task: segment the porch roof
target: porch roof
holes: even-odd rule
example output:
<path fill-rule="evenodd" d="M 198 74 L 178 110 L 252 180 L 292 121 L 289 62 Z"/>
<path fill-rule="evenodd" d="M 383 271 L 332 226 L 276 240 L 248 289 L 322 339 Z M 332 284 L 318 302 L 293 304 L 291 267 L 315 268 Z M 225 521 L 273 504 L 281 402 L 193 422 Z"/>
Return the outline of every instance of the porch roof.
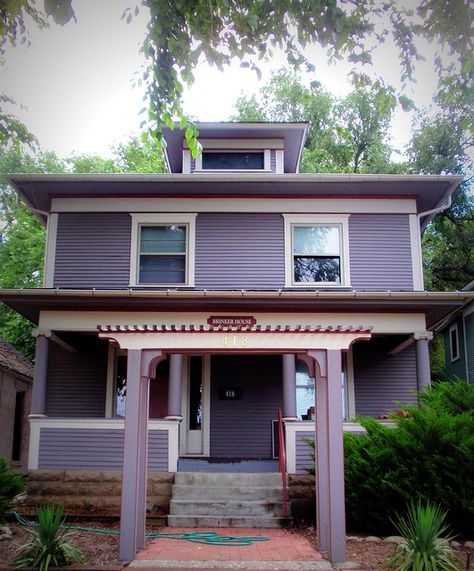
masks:
<path fill-rule="evenodd" d="M 260 291 L 158 290 L 80 290 L 39 288 L 37 289 L 0 289 L 0 300 L 11 307 L 34 323 L 38 323 L 40 310 L 67 311 L 137 311 L 188 312 L 193 311 L 248 312 L 305 313 L 326 312 L 343 313 L 347 312 L 414 313 L 425 313 L 428 328 L 432 329 L 453 313 L 474 299 L 474 291 L 446 292 L 388 292 L 322 291 Z"/>

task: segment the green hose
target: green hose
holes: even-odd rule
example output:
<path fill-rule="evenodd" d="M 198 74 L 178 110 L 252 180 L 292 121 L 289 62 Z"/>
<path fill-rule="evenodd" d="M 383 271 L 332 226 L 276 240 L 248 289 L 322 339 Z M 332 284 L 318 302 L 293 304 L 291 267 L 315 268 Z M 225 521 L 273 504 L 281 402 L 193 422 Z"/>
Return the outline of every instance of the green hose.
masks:
<path fill-rule="evenodd" d="M 256 542 L 269 541 L 270 537 L 260 536 L 225 536 L 209 531 L 201 531 L 189 533 L 169 533 L 155 532 L 146 534 L 146 539 L 164 538 L 185 540 L 195 543 L 219 546 L 235 546 L 235 547 L 251 545 Z M 72 530 L 93 533 L 112 535 L 120 535 L 120 531 L 83 527 L 67 525 L 60 526 Z M 37 523 L 28 520 L 16 512 L 10 512 L 6 514 L 15 517 L 18 522 L 23 525 L 37 525 Z"/>

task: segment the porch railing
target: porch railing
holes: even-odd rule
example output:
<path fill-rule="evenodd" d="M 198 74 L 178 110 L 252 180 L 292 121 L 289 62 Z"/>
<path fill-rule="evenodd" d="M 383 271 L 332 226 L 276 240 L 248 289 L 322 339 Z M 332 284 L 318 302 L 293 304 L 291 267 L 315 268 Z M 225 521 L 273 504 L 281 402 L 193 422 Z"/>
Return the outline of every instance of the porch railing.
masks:
<path fill-rule="evenodd" d="M 286 518 L 288 517 L 287 504 L 287 482 L 286 463 L 286 459 L 285 444 L 283 423 L 282 410 L 278 408 L 278 427 L 279 449 L 279 466 L 281 474 L 282 480 L 283 513 L 283 517 Z"/>

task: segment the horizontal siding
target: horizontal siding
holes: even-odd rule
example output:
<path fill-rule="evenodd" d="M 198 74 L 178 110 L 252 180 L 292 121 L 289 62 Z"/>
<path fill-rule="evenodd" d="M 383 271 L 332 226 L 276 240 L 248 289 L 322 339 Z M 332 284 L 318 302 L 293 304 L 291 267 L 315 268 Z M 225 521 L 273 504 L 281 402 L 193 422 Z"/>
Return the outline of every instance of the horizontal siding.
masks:
<path fill-rule="evenodd" d="M 129 285 L 131 232 L 131 216 L 127 213 L 61 213 L 58 218 L 58 226 L 56 250 L 54 286 L 62 288 L 124 288 Z"/>
<path fill-rule="evenodd" d="M 123 458 L 123 429 L 74 429 L 42 428 L 40 434 L 38 469 L 121 469 Z M 149 469 L 159 471 L 168 471 L 168 431 L 149 431 L 148 465 Z"/>
<path fill-rule="evenodd" d="M 240 355 L 238 356 L 213 356 L 211 363 L 211 377 L 210 452 L 212 457 L 231 458 L 253 458 L 268 459 L 272 458 L 272 420 L 277 418 L 278 408 L 282 407 L 282 356 L 258 356 Z M 241 400 L 220 400 L 218 394 L 220 386 L 235 387 L 240 388 Z"/>
<path fill-rule="evenodd" d="M 474 383 L 474 313 L 472 313 L 465 318 L 465 320 L 467 347 L 469 382 Z"/>
<path fill-rule="evenodd" d="M 309 469 L 314 466 L 314 461 L 311 455 L 313 450 L 303 439 L 305 438 L 314 442 L 315 438 L 315 431 L 296 432 L 295 454 L 296 452 L 296 474 L 307 474 Z"/>
<path fill-rule="evenodd" d="M 370 215 L 353 214 L 349 219 L 351 285 L 354 289 L 367 291 L 400 290 L 413 290 L 413 281 L 411 255 L 411 247 L 409 221 L 409 216 L 404 214 Z"/>
<path fill-rule="evenodd" d="M 284 226 L 283 217 L 279 214 L 270 214 L 202 213 L 196 218 L 196 287 L 206 289 L 278 289 L 284 287 Z"/>
<path fill-rule="evenodd" d="M 397 409 L 396 401 L 408 404 L 416 404 L 417 400 L 415 392 L 417 388 L 416 361 L 415 344 L 408 347 L 396 355 L 390 356 L 386 353 L 394 346 L 385 338 L 354 344 L 354 374 L 355 408 L 356 414 L 378 417 Z"/>
<path fill-rule="evenodd" d="M 47 415 L 51 417 L 93 417 L 104 418 L 105 408 L 107 365 L 108 342 L 92 336 L 82 337 L 76 337 L 69 342 L 77 349 L 76 353 L 69 352 L 55 343 L 50 342 L 49 347 L 47 390 Z"/>

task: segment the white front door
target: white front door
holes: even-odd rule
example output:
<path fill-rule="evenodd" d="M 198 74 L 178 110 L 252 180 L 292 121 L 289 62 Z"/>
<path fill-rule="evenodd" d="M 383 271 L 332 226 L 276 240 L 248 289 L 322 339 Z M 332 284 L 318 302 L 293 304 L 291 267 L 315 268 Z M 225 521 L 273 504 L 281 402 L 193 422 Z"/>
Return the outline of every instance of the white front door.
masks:
<path fill-rule="evenodd" d="M 193 356 L 187 356 L 183 387 L 182 410 L 183 419 L 181 429 L 181 438 L 180 447 L 182 455 L 209 455 L 210 390 L 210 356 Z"/>

